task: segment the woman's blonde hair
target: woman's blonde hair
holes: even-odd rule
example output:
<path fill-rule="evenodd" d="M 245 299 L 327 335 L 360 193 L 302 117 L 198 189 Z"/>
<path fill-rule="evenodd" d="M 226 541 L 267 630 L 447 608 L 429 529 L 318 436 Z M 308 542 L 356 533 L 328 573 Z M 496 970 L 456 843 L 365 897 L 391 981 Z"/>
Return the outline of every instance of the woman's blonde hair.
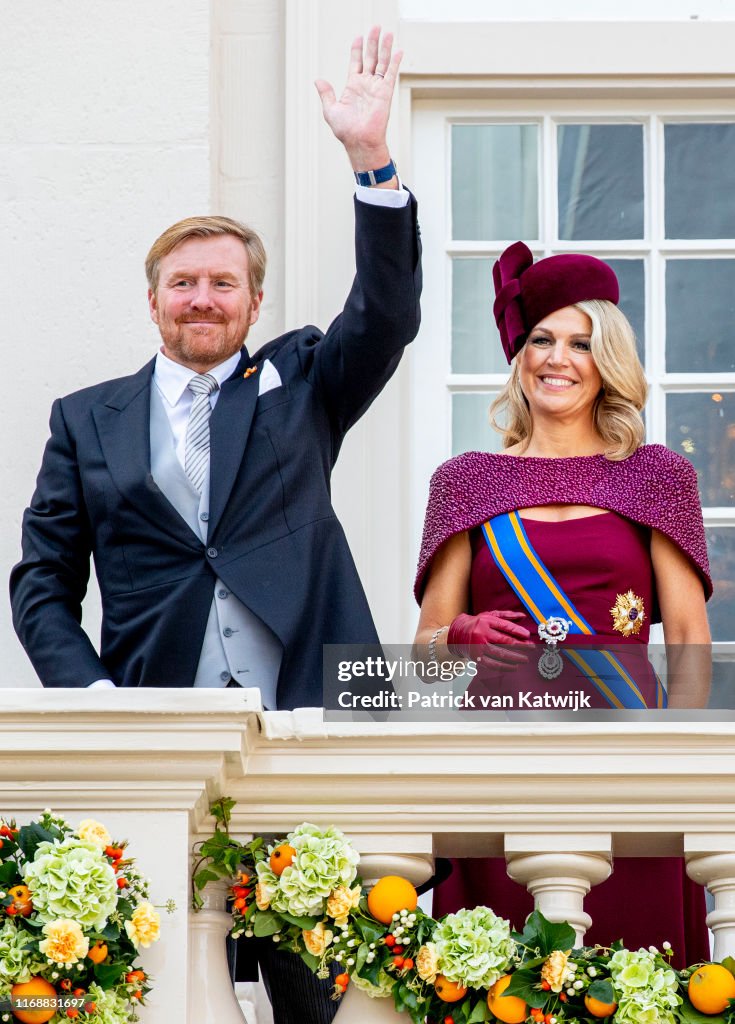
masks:
<path fill-rule="evenodd" d="M 643 443 L 645 430 L 641 414 L 645 404 L 648 388 L 644 372 L 637 354 L 634 332 L 625 315 L 611 302 L 604 300 L 587 300 L 574 304 L 575 308 L 588 316 L 592 324 L 590 351 L 603 381 L 603 387 L 593 406 L 593 420 L 596 430 L 607 446 L 605 454 L 609 460 L 618 461 L 627 458 Z M 529 406 L 520 384 L 519 358 L 513 360 L 510 379 L 490 407 L 490 424 L 503 435 L 503 444 L 506 448 L 519 443 L 527 445 L 531 438 L 533 427 Z M 505 425 L 497 422 L 501 416 Z"/>

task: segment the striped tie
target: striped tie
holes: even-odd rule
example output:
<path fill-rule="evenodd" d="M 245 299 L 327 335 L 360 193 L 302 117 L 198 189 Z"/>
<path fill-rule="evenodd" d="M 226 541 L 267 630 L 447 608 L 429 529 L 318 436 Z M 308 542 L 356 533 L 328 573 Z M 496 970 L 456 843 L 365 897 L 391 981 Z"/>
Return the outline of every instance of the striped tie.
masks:
<path fill-rule="evenodd" d="M 210 395 L 219 389 L 218 381 L 210 374 L 195 375 L 189 382 L 187 386 L 194 396 L 187 426 L 185 445 L 185 471 L 196 490 L 200 493 L 208 471 L 209 463 L 210 435 L 209 423 L 211 412 Z"/>

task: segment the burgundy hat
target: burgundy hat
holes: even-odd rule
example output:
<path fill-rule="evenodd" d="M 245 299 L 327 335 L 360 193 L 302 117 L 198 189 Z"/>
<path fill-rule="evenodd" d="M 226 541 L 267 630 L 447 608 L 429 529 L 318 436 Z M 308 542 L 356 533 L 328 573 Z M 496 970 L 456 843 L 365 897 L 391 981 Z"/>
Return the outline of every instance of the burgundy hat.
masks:
<path fill-rule="evenodd" d="M 593 299 L 609 300 L 617 305 L 619 299 L 619 286 L 614 270 L 604 262 L 592 256 L 580 254 L 560 254 L 543 259 L 534 264 L 531 251 L 522 241 L 510 245 L 500 256 L 492 269 L 496 296 L 493 311 L 508 362 L 520 351 L 533 327 L 552 312 L 578 302 Z"/>

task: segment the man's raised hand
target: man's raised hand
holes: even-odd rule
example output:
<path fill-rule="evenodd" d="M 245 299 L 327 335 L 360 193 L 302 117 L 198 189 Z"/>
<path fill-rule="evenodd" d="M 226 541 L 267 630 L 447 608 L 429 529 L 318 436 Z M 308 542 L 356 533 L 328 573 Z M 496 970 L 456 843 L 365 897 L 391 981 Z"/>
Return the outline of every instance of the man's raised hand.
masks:
<path fill-rule="evenodd" d="M 388 164 L 390 157 L 386 139 L 386 133 L 391 103 L 403 51 L 392 52 L 393 35 L 387 31 L 381 38 L 380 26 L 374 26 L 364 41 L 362 35 L 354 40 L 351 49 L 348 77 L 343 93 L 337 101 L 332 84 L 320 79 L 315 82 L 321 100 L 324 117 L 334 134 L 343 143 L 355 171 L 377 170 Z"/>

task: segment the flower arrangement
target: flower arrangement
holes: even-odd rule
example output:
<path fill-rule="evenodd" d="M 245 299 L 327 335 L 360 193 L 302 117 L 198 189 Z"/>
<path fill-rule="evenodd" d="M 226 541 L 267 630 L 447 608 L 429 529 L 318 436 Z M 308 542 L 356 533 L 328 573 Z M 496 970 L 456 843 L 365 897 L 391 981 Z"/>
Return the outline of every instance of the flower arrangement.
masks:
<path fill-rule="evenodd" d="M 85 1024 L 127 1024 L 138 1019 L 134 1007 L 144 1003 L 151 986 L 149 977 L 136 963 L 138 951 L 151 945 L 159 936 L 161 919 L 148 900 L 148 883 L 127 853 L 127 842 L 115 842 L 103 824 L 87 818 L 74 829 L 63 819 L 46 809 L 37 821 L 18 827 L 14 820 L 0 822 L 0 1019 L 57 1024 L 78 1018 Z"/>
<path fill-rule="evenodd" d="M 605 1019 L 611 1024 L 735 1024 L 735 960 L 696 966 L 678 972 L 671 966 L 672 948 L 629 951 L 619 941 L 608 947 L 575 947 L 575 932 L 568 923 L 550 923 L 538 910 L 529 916 L 521 933 L 487 907 L 466 908 L 436 921 L 418 908 L 416 891 L 407 880 L 393 876 L 382 877 L 369 892 L 362 889 L 357 873 L 359 858 L 348 839 L 334 826 L 324 830 L 306 822 L 280 840 L 266 844 L 261 837 L 243 845 L 228 834 L 232 800 L 214 803 L 215 835 L 203 844 L 193 877 L 195 898 L 211 879 L 238 876 L 231 888 L 233 936 L 267 936 L 300 956 L 319 977 L 328 978 L 334 964 L 339 971 L 334 980 L 334 996 L 339 999 L 350 983 L 372 998 L 392 998 L 397 1010 L 406 1012 L 414 1024 L 480 1024 L 485 1021 L 515 1024 L 585 1024 Z"/>

